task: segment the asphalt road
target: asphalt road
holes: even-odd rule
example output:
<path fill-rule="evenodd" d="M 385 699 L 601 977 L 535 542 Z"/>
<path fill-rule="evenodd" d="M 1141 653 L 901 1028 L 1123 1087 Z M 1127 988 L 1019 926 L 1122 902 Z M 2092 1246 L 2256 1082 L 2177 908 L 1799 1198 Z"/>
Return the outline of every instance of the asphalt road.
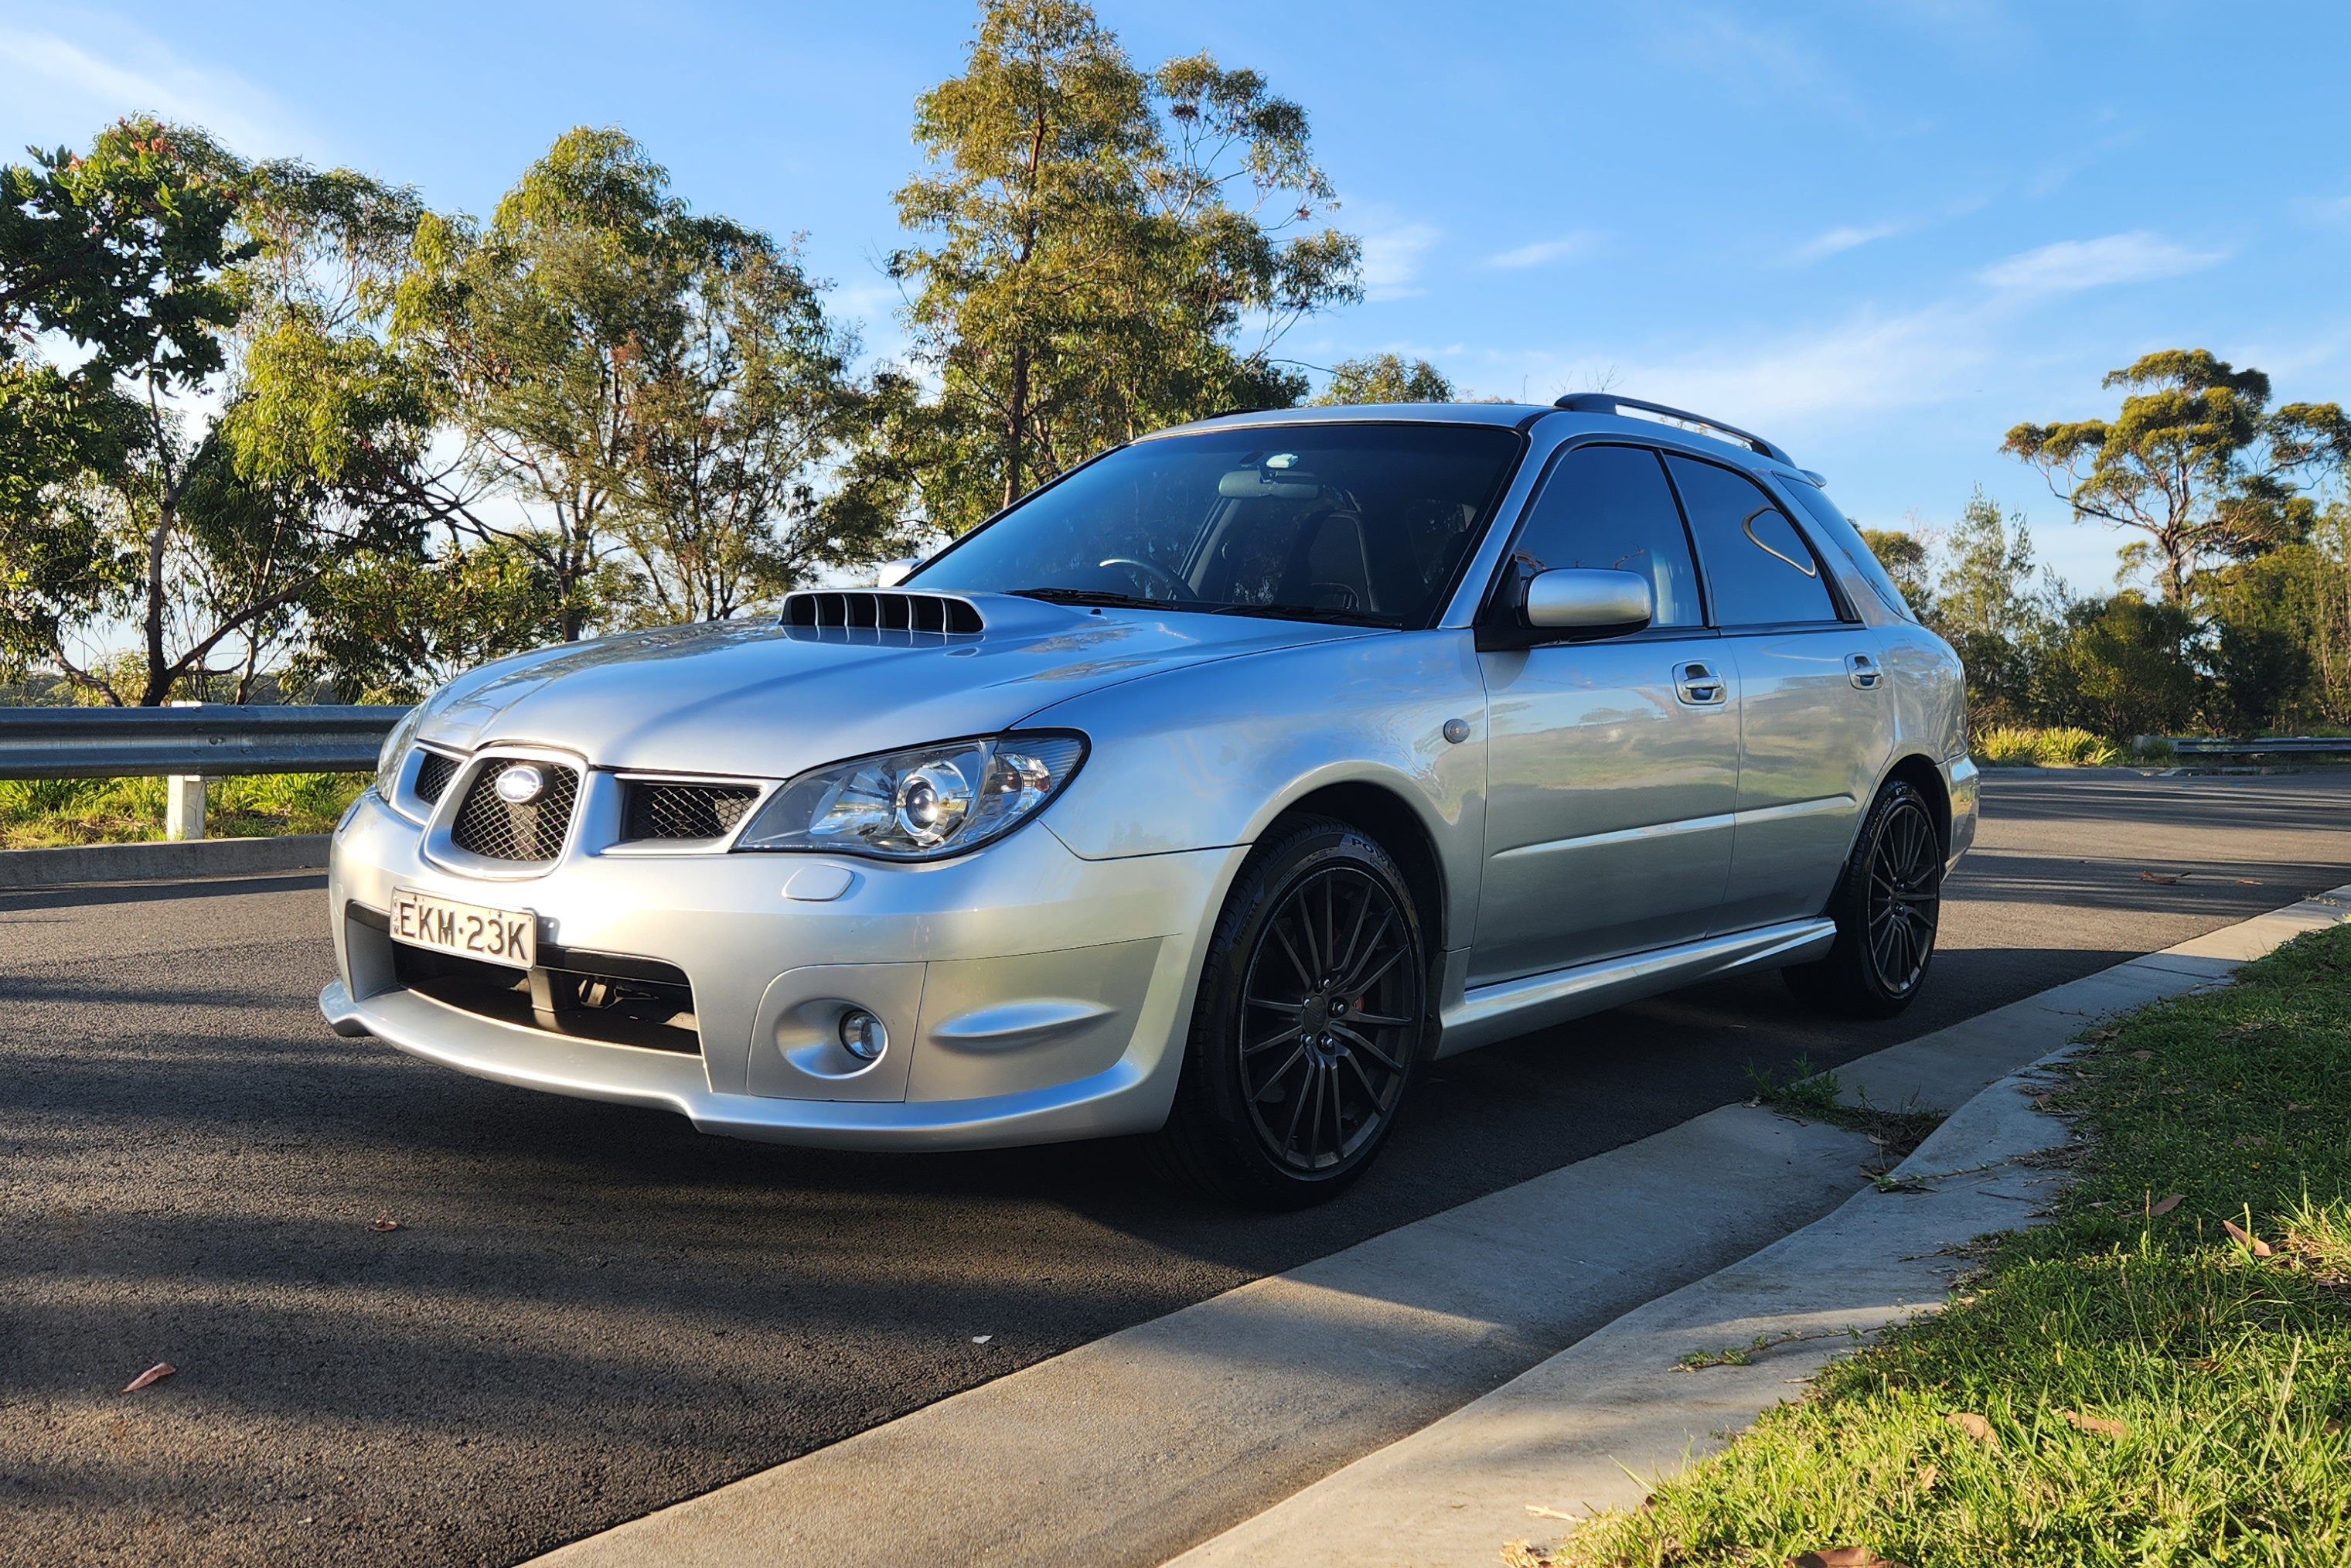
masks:
<path fill-rule="evenodd" d="M 560 1099 L 475 1081 L 326 1030 L 313 1002 L 329 967 L 319 877 L 0 894 L 0 1563 L 503 1564 L 780 1461 L 1042 1357 L 1742 1098 L 1745 1063 L 1829 1065 L 2351 879 L 2351 777 L 2320 774 L 2184 779 L 1995 776 L 1979 847 L 1947 889 L 1941 953 L 1925 997 L 1899 1020 L 1834 1027 L 1798 1011 L 1771 977 L 1702 986 L 1448 1061 L 1425 1088 L 1377 1169 L 1341 1201 L 1300 1216 L 1235 1215 L 1164 1193 L 1115 1145 L 900 1158 L 812 1154 L 701 1137 L 672 1115 Z M 116 1390 L 158 1360 L 180 1373 L 139 1395 Z"/>

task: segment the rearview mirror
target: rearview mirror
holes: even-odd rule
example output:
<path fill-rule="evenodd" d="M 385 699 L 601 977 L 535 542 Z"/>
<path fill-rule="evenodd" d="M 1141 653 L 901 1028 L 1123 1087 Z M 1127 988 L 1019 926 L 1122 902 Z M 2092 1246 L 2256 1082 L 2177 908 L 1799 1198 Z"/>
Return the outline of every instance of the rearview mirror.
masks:
<path fill-rule="evenodd" d="M 1521 607 L 1525 624 L 1535 628 L 1599 634 L 1635 631 L 1647 627 L 1654 615 L 1653 590 L 1648 580 L 1639 574 L 1614 570 L 1562 569 L 1540 572 L 1527 580 Z"/>

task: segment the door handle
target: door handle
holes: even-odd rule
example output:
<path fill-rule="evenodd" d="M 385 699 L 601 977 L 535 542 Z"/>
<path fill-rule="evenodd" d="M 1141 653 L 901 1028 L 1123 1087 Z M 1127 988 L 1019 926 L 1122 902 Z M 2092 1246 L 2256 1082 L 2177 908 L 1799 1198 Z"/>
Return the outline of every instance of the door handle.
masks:
<path fill-rule="evenodd" d="M 1875 689 L 1882 684 L 1883 672 L 1872 656 L 1862 653 L 1851 653 L 1844 657 L 1851 685 L 1856 688 L 1864 690 Z"/>
<path fill-rule="evenodd" d="M 1673 674 L 1677 695 L 1684 704 L 1691 706 L 1719 706 L 1724 702 L 1727 695 L 1727 684 L 1707 661 L 1689 661 L 1674 665 Z"/>

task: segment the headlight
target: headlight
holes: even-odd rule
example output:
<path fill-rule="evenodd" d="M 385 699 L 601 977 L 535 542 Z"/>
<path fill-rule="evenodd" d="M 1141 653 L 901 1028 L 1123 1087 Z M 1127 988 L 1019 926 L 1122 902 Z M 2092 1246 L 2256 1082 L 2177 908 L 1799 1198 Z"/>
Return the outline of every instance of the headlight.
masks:
<path fill-rule="evenodd" d="M 840 852 L 895 860 L 925 860 L 959 853 L 1000 837 L 1042 808 L 1065 786 L 1085 758 L 1085 739 L 1069 733 L 1035 733 L 960 740 L 836 764 L 799 776 L 779 789 L 737 841 L 737 850 Z"/>
<path fill-rule="evenodd" d="M 394 801 L 399 773 L 425 715 L 425 704 L 419 702 L 395 725 L 381 748 L 376 768 L 375 788 L 380 797 L 389 804 Z"/>

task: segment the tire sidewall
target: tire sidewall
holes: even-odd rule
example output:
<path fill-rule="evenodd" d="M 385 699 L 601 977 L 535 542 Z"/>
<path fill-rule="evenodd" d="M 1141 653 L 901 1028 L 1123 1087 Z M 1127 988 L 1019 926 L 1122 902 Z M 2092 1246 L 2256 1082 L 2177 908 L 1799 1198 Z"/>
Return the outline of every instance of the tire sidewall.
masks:
<path fill-rule="evenodd" d="M 1839 911 L 1840 942 L 1850 945 L 1849 961 L 1854 977 L 1867 998 L 1880 1009 L 1898 1011 L 1923 990 L 1939 946 L 1941 868 L 1938 862 L 1934 873 L 1935 921 L 1927 953 L 1915 980 L 1906 988 L 1897 992 L 1886 985 L 1869 947 L 1868 930 L 1871 871 L 1893 821 L 1905 810 L 1917 810 L 1925 819 L 1930 834 L 1936 832 L 1934 814 L 1923 792 L 1907 780 L 1889 780 L 1874 802 L 1846 876 L 1843 906 Z"/>

